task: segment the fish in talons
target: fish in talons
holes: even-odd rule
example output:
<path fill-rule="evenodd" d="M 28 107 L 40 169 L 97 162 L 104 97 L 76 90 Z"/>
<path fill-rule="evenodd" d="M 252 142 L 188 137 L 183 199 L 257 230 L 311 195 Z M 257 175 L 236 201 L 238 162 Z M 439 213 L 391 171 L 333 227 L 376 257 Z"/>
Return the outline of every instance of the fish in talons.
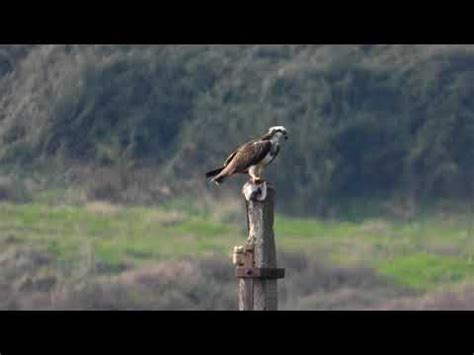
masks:
<path fill-rule="evenodd" d="M 249 179 L 242 188 L 242 192 L 245 197 L 246 201 L 265 201 L 267 194 L 268 184 L 266 180 L 260 179 L 256 180 L 252 179 Z"/>

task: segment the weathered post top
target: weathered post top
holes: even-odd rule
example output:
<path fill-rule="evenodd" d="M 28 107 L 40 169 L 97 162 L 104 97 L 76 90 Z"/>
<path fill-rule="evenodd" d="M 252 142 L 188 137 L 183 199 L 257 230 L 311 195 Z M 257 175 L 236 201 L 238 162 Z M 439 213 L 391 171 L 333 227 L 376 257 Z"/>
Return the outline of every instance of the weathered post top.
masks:
<path fill-rule="evenodd" d="M 284 269 L 277 269 L 276 250 L 273 227 L 274 215 L 274 200 L 275 192 L 273 188 L 265 182 L 258 184 L 247 182 L 242 189 L 246 201 L 248 234 L 247 245 L 234 250 L 242 256 L 234 259 L 241 261 L 236 263 L 236 276 L 240 279 L 239 310 L 277 310 L 278 304 L 277 279 L 284 277 Z"/>

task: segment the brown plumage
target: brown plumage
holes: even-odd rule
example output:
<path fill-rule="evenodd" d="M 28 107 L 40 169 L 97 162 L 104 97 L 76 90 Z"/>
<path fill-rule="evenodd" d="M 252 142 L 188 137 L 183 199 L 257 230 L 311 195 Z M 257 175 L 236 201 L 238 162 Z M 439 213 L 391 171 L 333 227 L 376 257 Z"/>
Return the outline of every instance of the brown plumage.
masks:
<path fill-rule="evenodd" d="M 235 174 L 244 174 L 249 173 L 254 182 L 260 181 L 260 175 L 261 169 L 275 158 L 279 151 L 279 146 L 278 142 L 279 138 L 283 136 L 287 138 L 286 128 L 279 126 L 270 128 L 268 132 L 261 137 L 241 145 L 230 154 L 225 161 L 222 167 L 206 173 L 206 177 L 217 184 L 223 182 L 225 178 L 229 177 Z"/>

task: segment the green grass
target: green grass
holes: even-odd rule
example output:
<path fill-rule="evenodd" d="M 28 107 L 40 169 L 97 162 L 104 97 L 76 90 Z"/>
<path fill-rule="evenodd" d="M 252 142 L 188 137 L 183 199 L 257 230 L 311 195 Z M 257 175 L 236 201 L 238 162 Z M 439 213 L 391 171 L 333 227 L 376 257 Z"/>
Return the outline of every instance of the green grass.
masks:
<path fill-rule="evenodd" d="M 97 260 L 106 264 L 116 264 L 125 262 L 138 263 L 150 258 L 155 259 L 170 258 L 188 255 L 198 256 L 213 253 L 224 253 L 230 246 L 231 241 L 237 243 L 238 229 L 224 225 L 207 223 L 202 217 L 191 217 L 170 226 L 161 221 L 167 212 L 161 209 L 136 207 L 122 208 L 112 214 L 103 214 L 92 212 L 81 206 L 51 206 L 36 203 L 18 205 L 3 202 L 0 206 L 0 237 L 13 236 L 21 242 L 30 242 L 35 243 L 52 252 L 61 260 L 72 260 L 82 245 L 89 243 Z"/>
<path fill-rule="evenodd" d="M 276 217 L 275 230 L 280 248 L 313 254 L 317 257 L 328 257 L 334 264 L 349 266 L 370 266 L 382 275 L 403 286 L 423 291 L 428 291 L 474 278 L 474 233 L 470 216 L 463 214 L 441 217 L 434 214 L 420 217 L 410 222 L 377 219 L 358 222 L 331 221 L 312 219 L 297 219 L 280 216 Z"/>
<path fill-rule="evenodd" d="M 220 223 L 205 213 L 170 205 L 161 208 L 112 206 L 108 205 L 94 209 L 89 205 L 59 205 L 43 202 L 20 204 L 0 203 L 0 238 L 14 237 L 18 242 L 31 244 L 50 251 L 54 254 L 58 263 L 73 267 L 87 256 L 102 264 L 113 268 L 124 264 L 133 265 L 180 257 L 213 255 L 228 256 L 235 245 L 244 244 L 246 237 L 240 224 Z M 328 259 L 336 265 L 373 267 L 380 273 L 407 287 L 423 290 L 428 290 L 446 284 L 456 283 L 474 277 L 473 257 L 474 253 L 474 235 L 469 216 L 461 215 L 447 217 L 425 216 L 409 222 L 383 220 L 379 219 L 350 222 L 331 220 L 292 218 L 276 214 L 274 226 L 278 250 L 311 253 L 317 258 Z"/>
<path fill-rule="evenodd" d="M 416 289 L 427 290 L 441 286 L 447 285 L 468 279 L 474 277 L 474 263 L 460 258 L 428 254 L 419 253 L 406 256 L 399 256 L 388 261 L 381 263 L 378 268 L 379 272 L 393 278 L 402 284 Z"/>
<path fill-rule="evenodd" d="M 328 236 L 337 237 L 352 234 L 357 231 L 358 225 L 350 222 L 334 222 L 329 221 L 323 222 L 315 219 L 293 218 L 282 216 L 278 216 L 275 221 L 275 229 L 279 234 L 300 237 Z"/>

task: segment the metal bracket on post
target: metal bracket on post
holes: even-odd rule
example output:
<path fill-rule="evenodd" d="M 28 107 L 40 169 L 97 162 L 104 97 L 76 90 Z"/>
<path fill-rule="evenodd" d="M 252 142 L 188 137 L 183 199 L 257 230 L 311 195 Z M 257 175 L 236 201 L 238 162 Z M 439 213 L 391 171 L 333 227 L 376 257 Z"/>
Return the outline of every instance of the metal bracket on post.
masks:
<path fill-rule="evenodd" d="M 254 268 L 254 258 L 255 244 L 247 243 L 242 246 L 238 246 L 234 247 L 233 260 L 234 265 L 236 266 L 236 270 L 241 267 L 248 268 Z M 249 279 L 240 279 L 240 298 L 241 302 L 240 307 L 241 309 L 252 310 L 254 309 L 254 284 L 253 280 Z"/>
<path fill-rule="evenodd" d="M 285 269 L 281 268 L 254 268 L 240 267 L 236 267 L 235 272 L 235 276 L 238 278 L 248 278 L 271 279 L 279 279 L 284 278 L 285 274 Z"/>
<path fill-rule="evenodd" d="M 236 267 L 235 270 L 235 276 L 238 278 L 248 278 L 271 279 L 277 279 L 284 278 L 285 274 L 285 269 L 281 268 L 256 268 L 254 260 L 254 251 L 255 246 L 252 244 L 247 244 L 244 246 L 238 246 L 234 247 L 233 262 Z"/>
<path fill-rule="evenodd" d="M 236 246 L 235 245 L 232 260 L 233 258 L 233 263 L 236 267 L 236 269 L 242 266 L 248 268 L 252 268 L 254 265 L 254 254 L 255 246 L 252 244 L 246 243 L 248 244 L 246 244 L 242 246 Z"/>

